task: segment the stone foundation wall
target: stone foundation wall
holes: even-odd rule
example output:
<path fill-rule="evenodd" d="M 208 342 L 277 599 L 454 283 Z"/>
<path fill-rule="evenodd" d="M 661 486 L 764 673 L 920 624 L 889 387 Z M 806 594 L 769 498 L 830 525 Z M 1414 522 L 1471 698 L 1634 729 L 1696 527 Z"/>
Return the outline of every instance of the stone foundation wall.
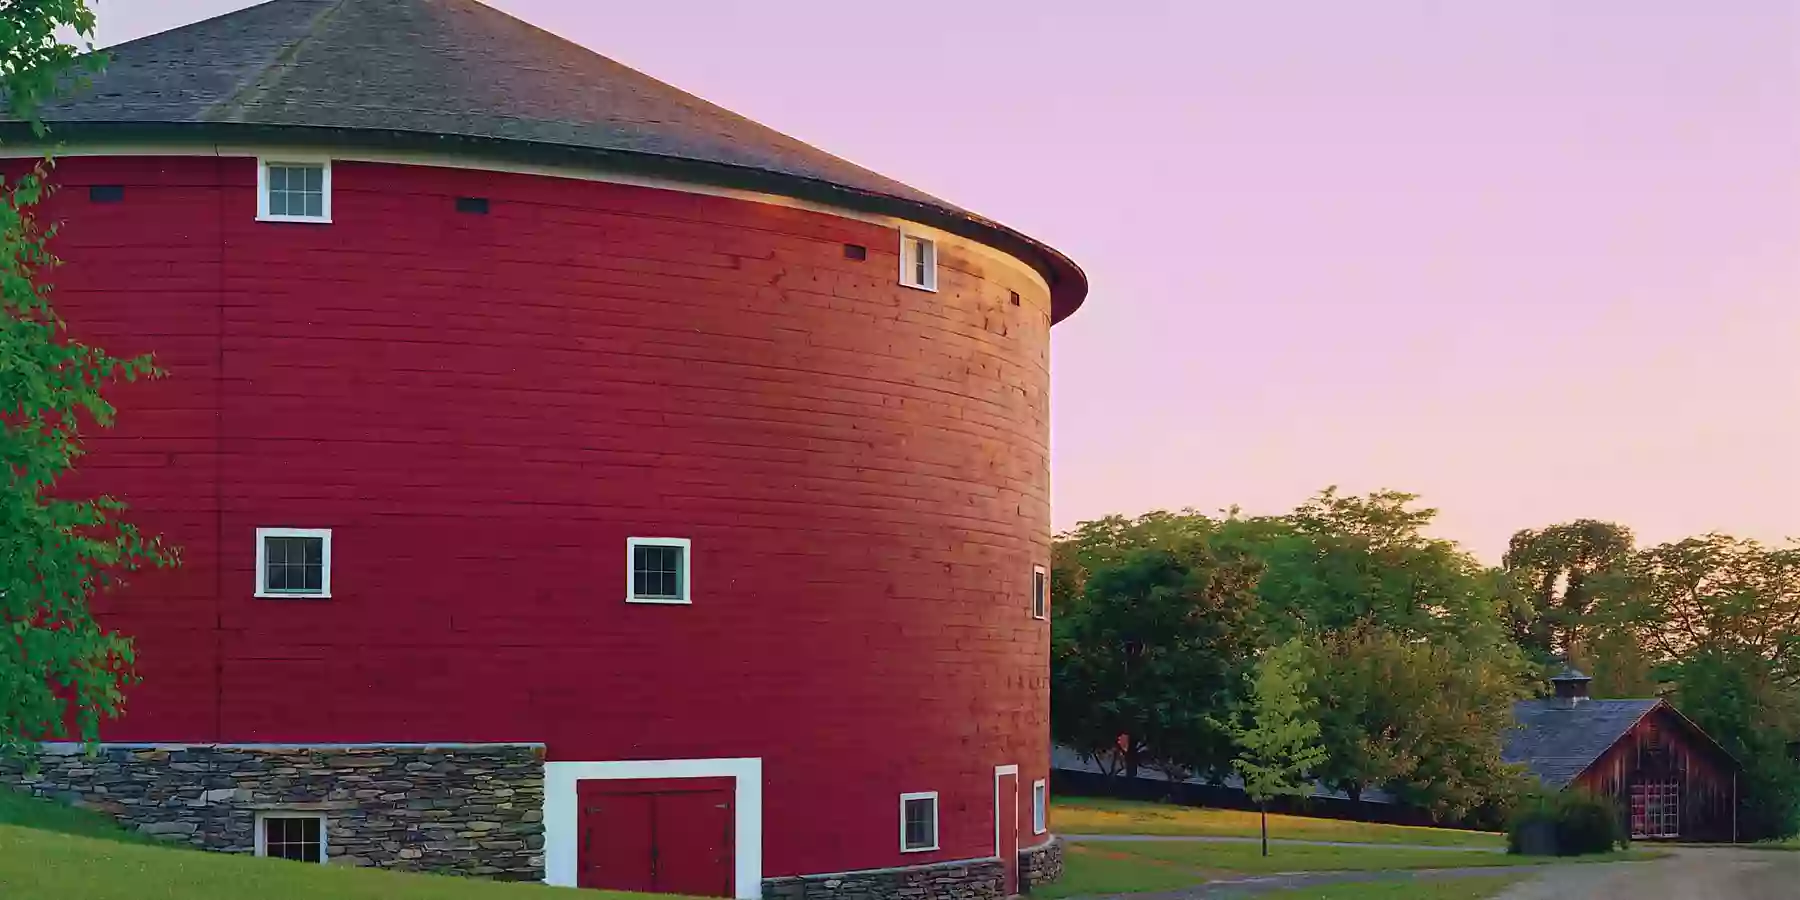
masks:
<path fill-rule="evenodd" d="M 254 853 L 257 813 L 289 811 L 325 814 L 328 853 L 331 863 L 490 877 L 497 880 L 534 881 L 544 878 L 542 805 L 544 792 L 542 747 L 527 745 L 446 747 L 306 748 L 160 747 L 103 749 L 93 758 L 80 751 L 48 750 L 38 758 L 38 771 L 29 775 L 17 764 L 0 763 L 0 783 L 107 813 L 140 832 L 216 851 Z"/>
<path fill-rule="evenodd" d="M 1060 839 L 1052 837 L 1047 843 L 1021 850 L 1019 854 L 1019 888 L 1021 893 L 1029 893 L 1038 887 L 1056 882 L 1062 877 L 1064 866 L 1064 845 Z"/>
<path fill-rule="evenodd" d="M 1001 900 L 1005 872 L 997 858 L 974 861 L 889 869 L 869 870 L 838 874 L 766 879 L 763 883 L 763 900 Z"/>

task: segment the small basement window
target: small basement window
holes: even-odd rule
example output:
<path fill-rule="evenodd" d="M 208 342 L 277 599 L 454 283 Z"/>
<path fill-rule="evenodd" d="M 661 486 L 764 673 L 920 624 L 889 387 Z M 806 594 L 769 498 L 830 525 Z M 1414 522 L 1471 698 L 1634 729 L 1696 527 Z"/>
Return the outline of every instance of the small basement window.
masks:
<path fill-rule="evenodd" d="M 901 794 L 901 852 L 921 852 L 939 849 L 938 832 L 938 795 L 935 791 Z"/>
<path fill-rule="evenodd" d="M 299 813 L 261 813 L 256 818 L 256 856 L 322 864 L 327 861 L 326 823 L 324 815 Z"/>
<path fill-rule="evenodd" d="M 937 291 L 937 259 L 935 242 L 930 239 L 902 232 L 901 237 L 901 262 L 900 283 L 906 286 L 931 291 Z"/>
<path fill-rule="evenodd" d="M 691 540 L 678 538 L 629 538 L 628 543 L 628 585 L 627 602 L 661 604 L 691 604 L 690 562 Z"/>
<path fill-rule="evenodd" d="M 1048 577 L 1045 568 L 1041 566 L 1034 566 L 1032 578 L 1032 616 L 1036 619 L 1047 619 L 1047 587 Z"/>
<path fill-rule="evenodd" d="M 258 220 L 266 221 L 329 223 L 331 219 L 331 166 L 329 161 L 303 162 L 264 160 L 259 162 L 259 181 Z"/>
<path fill-rule="evenodd" d="M 331 577 L 331 530 L 325 529 L 258 528 L 257 533 L 257 579 L 255 596 L 261 598 L 297 597 L 302 598 L 329 598 Z"/>
<path fill-rule="evenodd" d="M 1033 834 L 1044 834 L 1047 830 L 1047 785 L 1045 780 L 1033 781 L 1032 792 L 1033 818 Z"/>

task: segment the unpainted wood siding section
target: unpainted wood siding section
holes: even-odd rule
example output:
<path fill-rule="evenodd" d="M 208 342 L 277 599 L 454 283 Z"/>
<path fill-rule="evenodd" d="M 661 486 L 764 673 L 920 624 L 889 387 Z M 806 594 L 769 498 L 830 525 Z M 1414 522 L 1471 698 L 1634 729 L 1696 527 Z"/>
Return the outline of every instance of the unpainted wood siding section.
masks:
<path fill-rule="evenodd" d="M 1643 781 L 1677 781 L 1680 786 L 1679 818 L 1682 838 L 1690 840 L 1731 840 L 1734 765 L 1700 737 L 1665 706 L 1659 706 L 1635 725 L 1579 778 L 1575 786 L 1616 800 L 1629 825 L 1630 785 Z"/>

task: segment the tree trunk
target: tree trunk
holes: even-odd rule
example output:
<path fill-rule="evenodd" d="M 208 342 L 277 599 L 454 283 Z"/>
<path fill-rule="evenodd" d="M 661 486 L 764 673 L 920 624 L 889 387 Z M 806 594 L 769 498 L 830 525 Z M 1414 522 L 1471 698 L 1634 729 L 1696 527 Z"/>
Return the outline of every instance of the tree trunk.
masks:
<path fill-rule="evenodd" d="M 1267 800 L 1265 799 L 1260 802 L 1261 818 L 1261 852 L 1263 857 L 1269 857 L 1269 852 L 1267 822 Z"/>

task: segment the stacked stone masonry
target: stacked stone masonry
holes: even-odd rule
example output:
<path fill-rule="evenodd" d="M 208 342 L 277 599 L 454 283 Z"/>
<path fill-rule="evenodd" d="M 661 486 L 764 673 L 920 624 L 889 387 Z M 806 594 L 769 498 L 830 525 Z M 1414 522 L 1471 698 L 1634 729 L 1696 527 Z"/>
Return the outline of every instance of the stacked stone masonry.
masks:
<path fill-rule="evenodd" d="M 1062 877 L 1064 865 L 1064 851 L 1062 841 L 1053 838 L 1043 844 L 1021 850 L 1019 854 L 1020 893 L 1029 893 L 1036 888 L 1056 882 Z"/>
<path fill-rule="evenodd" d="M 139 832 L 216 851 L 254 853 L 257 814 L 290 811 L 326 815 L 328 852 L 331 863 L 476 876 L 512 881 L 539 881 L 544 877 L 542 748 L 526 744 L 472 747 L 294 748 L 171 747 L 105 748 L 95 757 L 82 752 L 46 752 L 33 773 L 16 764 L 0 770 L 0 778 L 34 794 L 106 812 Z"/>
<path fill-rule="evenodd" d="M 991 859 L 913 867 L 862 871 L 849 873 L 768 879 L 763 882 L 762 900 L 1001 900 L 1005 873 L 998 859 Z"/>

